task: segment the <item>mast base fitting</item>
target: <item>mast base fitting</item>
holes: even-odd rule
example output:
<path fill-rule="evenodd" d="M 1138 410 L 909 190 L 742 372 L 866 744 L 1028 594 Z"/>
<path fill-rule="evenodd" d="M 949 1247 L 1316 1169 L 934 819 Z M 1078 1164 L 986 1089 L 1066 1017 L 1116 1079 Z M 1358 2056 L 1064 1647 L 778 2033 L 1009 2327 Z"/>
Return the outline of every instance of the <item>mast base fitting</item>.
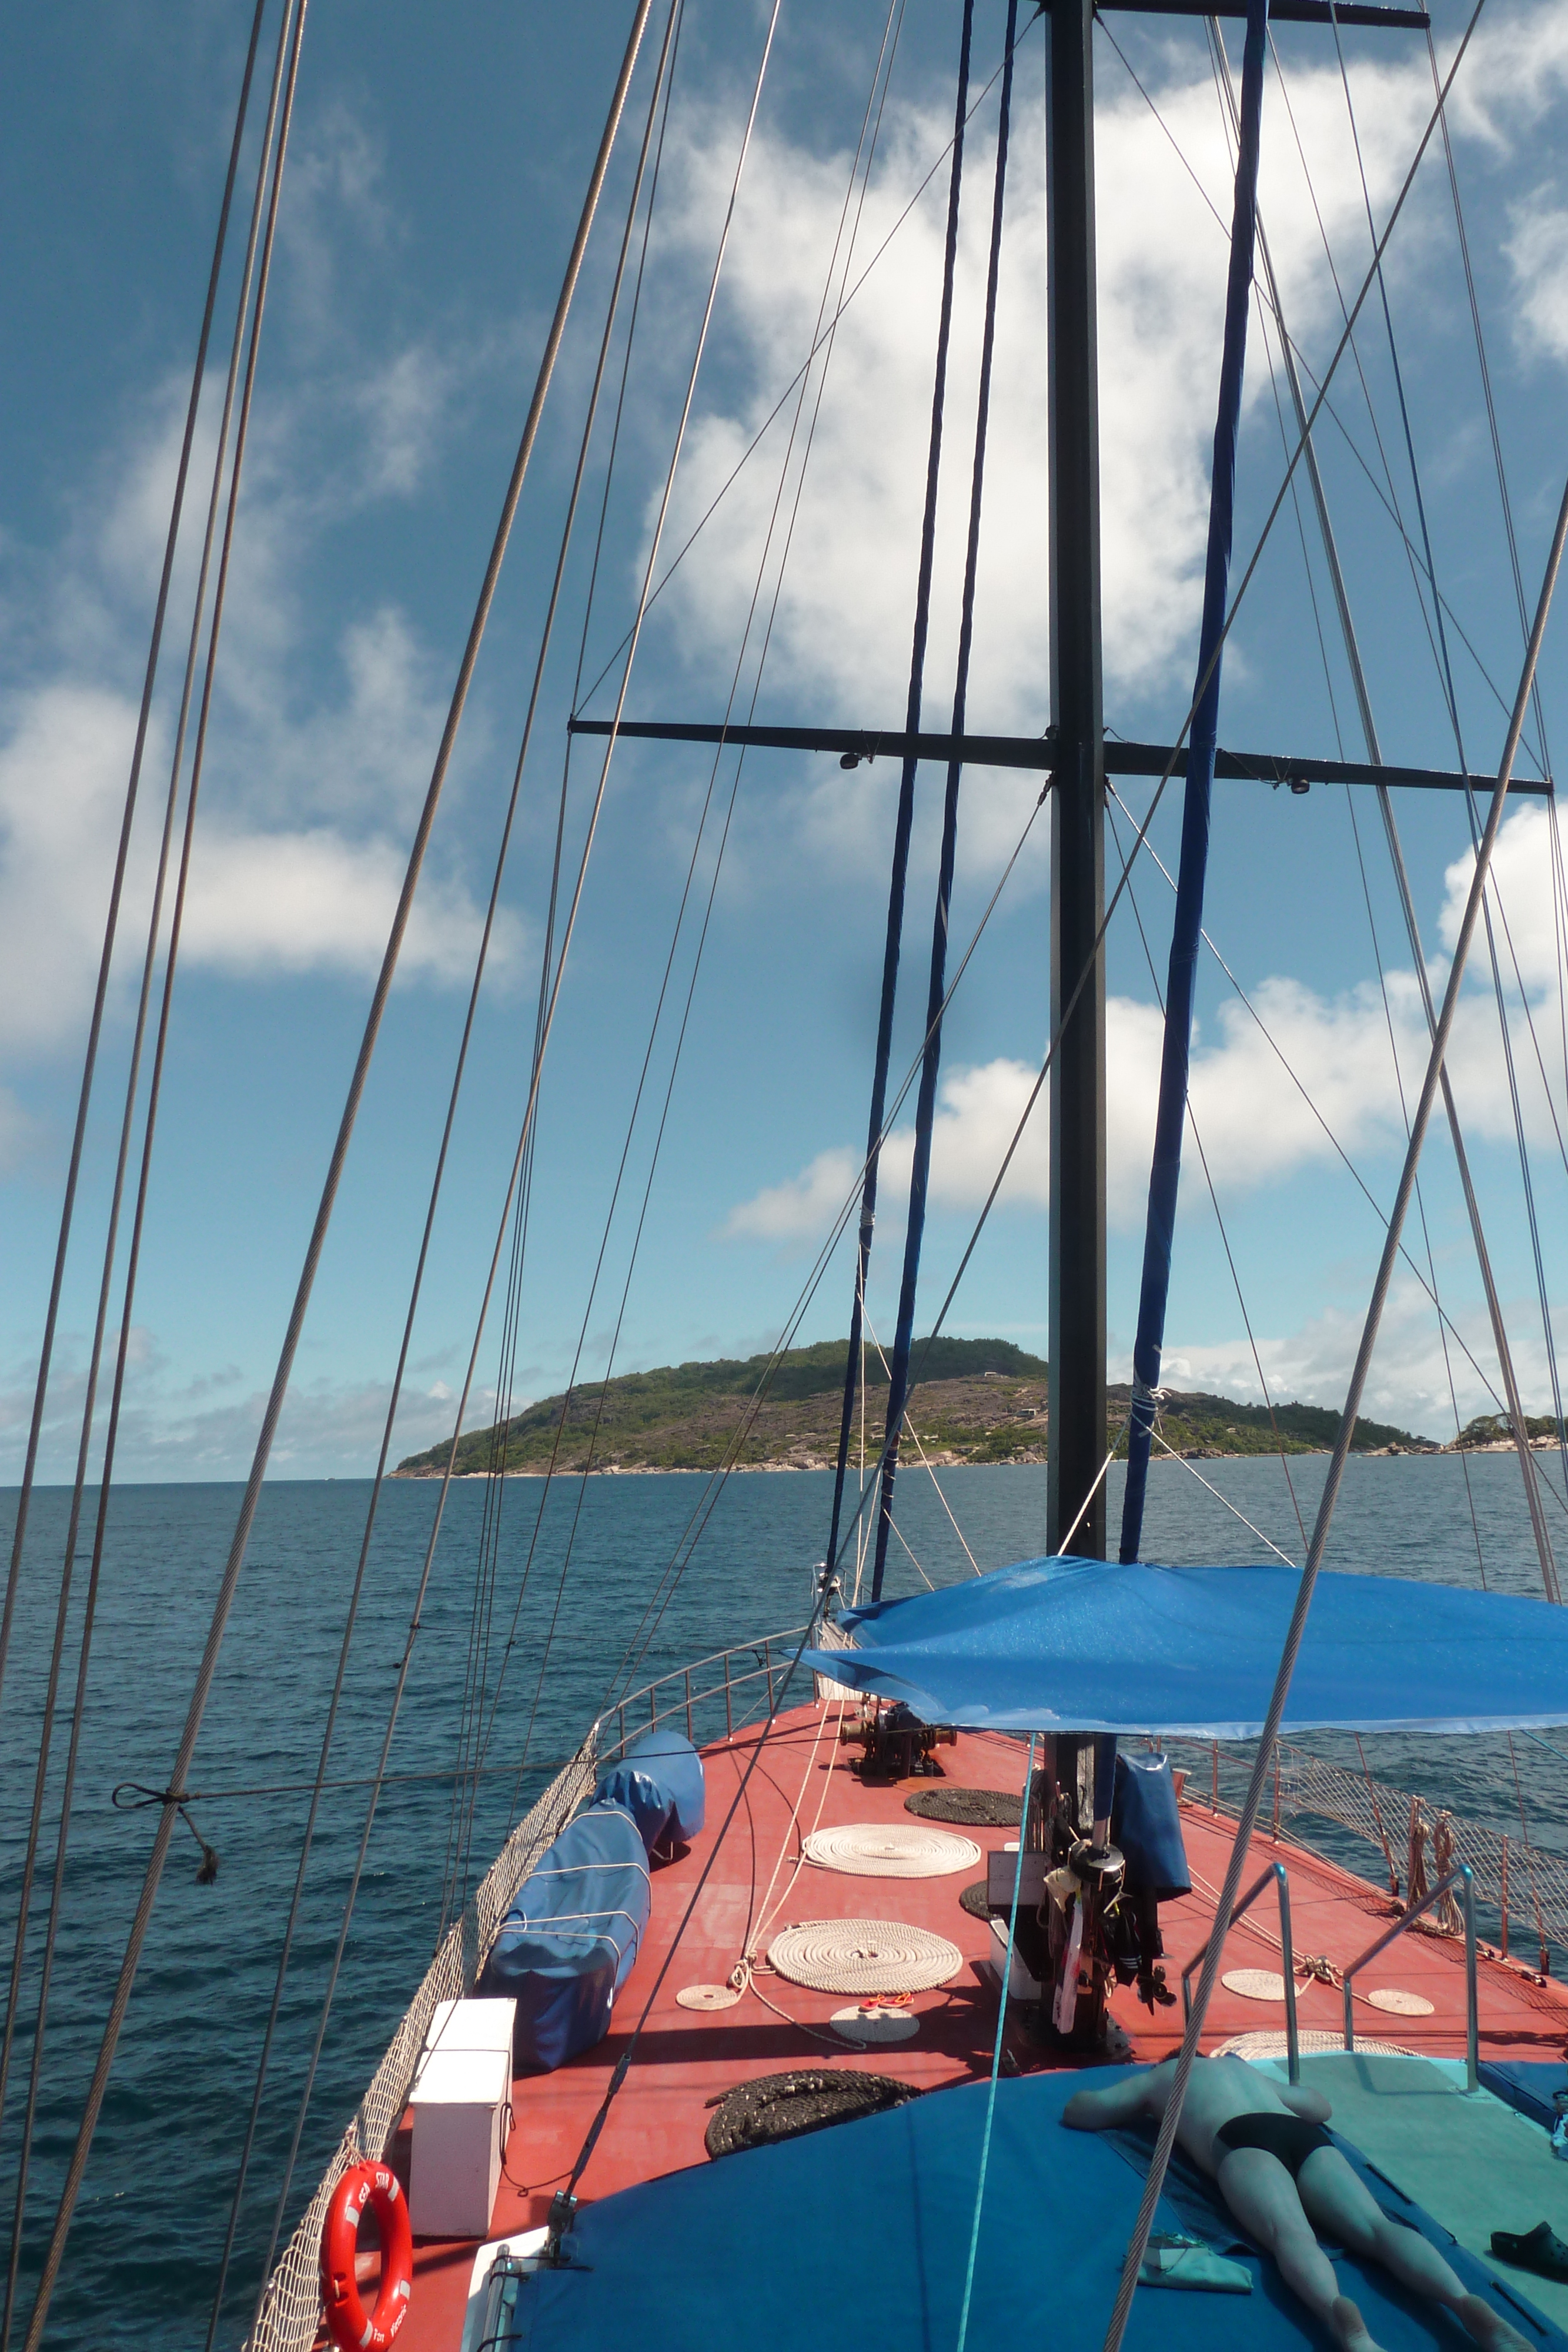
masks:
<path fill-rule="evenodd" d="M 1124 1859 L 1120 1850 L 1113 1844 L 1096 1848 L 1087 1840 L 1081 1839 L 1071 1847 L 1068 1856 L 1068 1865 L 1077 1878 L 1087 1885 L 1094 1885 L 1103 1895 L 1115 1892 L 1112 1882 L 1121 1879 L 1124 1870 Z"/>

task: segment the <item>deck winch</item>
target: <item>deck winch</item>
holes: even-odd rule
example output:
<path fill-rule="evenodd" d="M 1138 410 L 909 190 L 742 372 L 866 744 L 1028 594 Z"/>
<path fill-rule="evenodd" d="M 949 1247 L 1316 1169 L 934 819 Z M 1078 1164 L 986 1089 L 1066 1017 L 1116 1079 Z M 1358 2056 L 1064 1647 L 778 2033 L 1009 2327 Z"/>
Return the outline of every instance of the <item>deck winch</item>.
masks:
<path fill-rule="evenodd" d="M 958 1733 L 952 1726 L 935 1726 L 923 1721 L 903 1701 L 867 1700 L 858 1719 L 841 1724 L 839 1736 L 841 1744 L 861 1743 L 862 1754 L 855 1766 L 865 1779 L 896 1780 L 916 1777 L 942 1778 L 942 1768 L 933 1752 L 937 1746 L 956 1746 Z"/>

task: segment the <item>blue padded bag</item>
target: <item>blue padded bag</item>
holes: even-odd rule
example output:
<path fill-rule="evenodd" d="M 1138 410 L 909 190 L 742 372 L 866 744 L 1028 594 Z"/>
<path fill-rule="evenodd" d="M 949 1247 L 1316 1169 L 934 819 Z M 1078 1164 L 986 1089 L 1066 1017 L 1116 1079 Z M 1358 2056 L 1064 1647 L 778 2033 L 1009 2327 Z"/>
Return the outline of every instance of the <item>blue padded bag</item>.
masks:
<path fill-rule="evenodd" d="M 1116 1759 L 1111 1837 L 1124 1856 L 1128 1889 L 1145 1888 L 1163 1902 L 1191 1892 L 1191 1882 L 1179 1817 L 1179 1809 L 1168 1757 L 1162 1753 L 1119 1750 Z"/>
<path fill-rule="evenodd" d="M 548 1849 L 507 1913 L 477 1987 L 481 1994 L 516 1999 L 514 2060 L 519 2071 L 550 2071 L 602 2039 L 610 2025 L 614 2000 L 634 1964 L 650 1913 L 649 1869 L 642 1836 L 632 1814 L 621 1805 L 595 1801 Z"/>
<path fill-rule="evenodd" d="M 706 1816 L 706 1789 L 702 1759 L 689 1740 L 671 1727 L 651 1729 L 626 1748 L 620 1762 L 599 1781 L 595 1801 L 611 1801 L 627 1808 L 637 1823 L 649 1853 L 675 1843 L 688 1843 L 703 1829 Z"/>

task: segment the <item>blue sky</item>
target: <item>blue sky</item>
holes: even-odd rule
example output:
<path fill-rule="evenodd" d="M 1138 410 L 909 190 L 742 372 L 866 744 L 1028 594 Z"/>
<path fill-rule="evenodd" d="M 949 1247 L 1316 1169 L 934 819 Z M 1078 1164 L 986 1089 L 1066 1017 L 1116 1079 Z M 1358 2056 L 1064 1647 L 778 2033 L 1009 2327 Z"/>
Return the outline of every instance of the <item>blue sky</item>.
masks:
<path fill-rule="evenodd" d="M 243 1474 L 628 14 L 317 1 L 307 32 L 177 995 L 121 1457 L 132 1477 Z M 33 12 L 14 32 L 1 143 L 7 332 L 0 350 L 0 1475 L 19 1464 L 108 874 L 248 9 L 211 0 Z M 741 776 L 615 1366 L 768 1346 L 852 1180 L 864 1127 L 895 774 L 754 754 Z M 355 1474 L 372 1460 L 638 129 L 653 49 L 643 61 L 447 793 L 275 1457 L 278 1475 Z M 1191 691 L 1228 213 L 1228 158 L 1211 68 L 1197 29 L 1115 16 L 1098 42 L 1107 719 L 1123 734 L 1167 740 Z M 908 657 L 956 8 L 909 0 L 756 705 L 760 716 L 894 724 Z M 586 1321 L 585 1372 L 603 1369 L 625 1281 L 717 829 L 697 821 L 711 771 L 700 752 L 625 748 L 615 756 L 541 1095 L 516 1390 L 558 1387 Z M 1344 793 L 1218 792 L 1208 929 L 1322 1115 L 1380 1200 L 1392 1194 L 1401 1134 L 1391 1025 L 1409 1087 L 1421 1057 L 1420 1011 L 1374 803 L 1356 810 L 1388 993 L 1386 1013 Z M 811 342 L 884 14 L 796 0 L 781 9 L 664 551 L 684 543 Z M 1522 560 L 1531 593 L 1560 493 L 1568 354 L 1567 5 L 1487 7 L 1450 122 Z M 1379 1226 L 1298 1090 L 1212 961 L 1201 978 L 1194 1102 L 1263 1365 L 1276 1392 L 1336 1402 L 1356 1336 Z M 765 31 L 766 13 L 689 0 L 587 653 L 588 677 L 611 657 L 632 605 Z M 399 1451 L 450 1425 L 525 1093 L 565 721 L 592 532 L 579 536 L 506 892 L 401 1423 Z M 1440 149 L 1433 149 L 1389 254 L 1388 298 L 1440 586 L 1479 662 L 1455 641 L 1466 749 L 1495 760 L 1521 641 Z M 1284 26 L 1265 102 L 1263 211 L 1298 344 L 1321 365 L 1341 325 L 1324 236 L 1347 297 L 1370 249 L 1360 173 L 1381 226 L 1432 100 L 1425 44 L 1415 35 L 1345 35 L 1349 109 L 1330 37 Z M 1041 48 L 1038 26 L 1021 47 L 970 723 L 1037 732 L 1047 719 Z M 1455 764 L 1453 740 L 1399 533 L 1375 484 L 1417 530 L 1381 310 L 1367 311 L 1319 443 L 1386 758 Z M 937 1140 L 925 1296 L 945 1290 L 1047 1036 L 1048 824 L 1033 829 L 956 998 Z M 1287 506 L 1227 658 L 1220 738 L 1240 746 L 1362 755 L 1309 506 L 1316 617 Z M 776 429 L 737 480 L 650 615 L 627 708 L 662 717 L 722 710 L 778 488 L 785 440 Z M 1550 838 L 1538 811 L 1502 838 L 1500 911 L 1522 974 L 1511 999 L 1549 1284 L 1561 1292 L 1563 1059 Z M 183 624 L 172 627 L 64 1318 L 45 1475 L 67 1474 L 86 1351 Z M 1550 1402 L 1528 1235 L 1490 989 L 1476 985 L 1453 1067 L 1531 1403 Z M 1130 918 L 1113 931 L 1111 965 L 1112 1357 L 1131 1345 L 1157 1043 L 1149 974 Z M 927 712 L 950 696 L 994 99 L 979 106 L 967 181 Z M 1044 1134 L 1032 1132 L 961 1293 L 951 1327 L 1044 1348 Z M 1202 1180 L 1187 1181 L 1169 1323 L 1167 1377 L 1257 1394 L 1235 1290 Z M 1451 1433 L 1447 1379 L 1429 1303 L 1397 1286 L 1368 1408 Z M 1437 796 L 1400 800 L 1406 856 L 1436 972 L 1463 890 L 1462 806 Z M 967 940 L 1028 819 L 1030 793 L 1016 776 L 967 780 L 955 935 Z M 1428 1151 L 1427 1226 L 1439 1290 L 1483 1371 L 1492 1370 L 1475 1271 L 1440 1129 Z M 1283 445 L 1256 312 L 1239 473 L 1239 554 L 1249 554 L 1277 487 Z M 940 777 L 923 771 L 895 1066 L 907 1066 L 923 1002 Z M 594 1297 L 589 1286 L 694 839 L 696 910 L 679 940 L 624 1193 Z M 894 1139 L 871 1307 L 891 1329 L 908 1141 Z M 841 1254 L 807 1311 L 800 1336 L 826 1338 L 847 1324 L 849 1267 Z M 1145 862 L 1136 897 L 1163 974 L 1169 893 Z M 980 0 L 975 94 L 999 54 L 1002 8 Z M 575 752 L 566 824 L 575 849 L 598 773 Z M 1549 729 L 1563 727 L 1561 628 L 1542 686 Z M 1460 1411 L 1486 1402 L 1481 1379 L 1456 1354 Z M 1434 17 L 1445 63 L 1463 23 L 1441 4 Z M 1155 845 L 1174 866 L 1176 795 Z M 479 1387 L 497 1378 L 493 1335 L 480 1349 Z"/>

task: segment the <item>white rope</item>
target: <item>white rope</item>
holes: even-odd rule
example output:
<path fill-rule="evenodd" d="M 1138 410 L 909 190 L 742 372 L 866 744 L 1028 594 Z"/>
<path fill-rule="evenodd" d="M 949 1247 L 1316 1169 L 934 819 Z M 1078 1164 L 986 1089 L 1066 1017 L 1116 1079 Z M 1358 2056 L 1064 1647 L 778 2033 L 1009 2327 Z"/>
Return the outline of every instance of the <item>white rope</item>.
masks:
<path fill-rule="evenodd" d="M 805 1842 L 805 1857 L 818 1866 L 856 1875 L 915 1878 L 937 1877 L 973 1868 L 981 1860 L 981 1848 L 971 1839 L 915 1822 L 841 1824 L 814 1832 Z"/>
<path fill-rule="evenodd" d="M 950 1980 L 965 1964 L 958 1947 L 933 1932 L 900 1922 L 869 1918 L 806 1921 L 782 1930 L 769 1948 L 768 1959 L 776 1974 L 812 1990 L 854 1995 L 932 1990 Z"/>
<path fill-rule="evenodd" d="M 806 1860 L 806 1840 L 799 1835 L 800 1815 L 825 1726 L 830 1701 L 824 1700 L 798 1797 L 795 1801 L 758 1919 L 730 1980 L 733 1984 L 743 1971 L 747 1978 L 755 1964 L 757 1949 L 772 1921 L 788 1900 Z M 772 1902 L 773 1891 L 783 1864 L 790 1832 L 796 1832 L 799 1844 L 790 1877 L 776 1904 Z M 830 1770 L 824 1773 L 812 1833 L 819 1828 L 831 1783 Z M 845 1700 L 841 1696 L 837 1702 L 834 1739 L 841 1724 Z"/>
<path fill-rule="evenodd" d="M 1256 1526 L 1216 1487 L 1204 1478 L 1192 1463 L 1170 1445 L 1156 1429 L 1151 1433 L 1154 1441 L 1166 1455 L 1178 1462 L 1215 1497 L 1287 1565 L 1294 1569 L 1298 1565 Z"/>
<path fill-rule="evenodd" d="M 1062 1557 L 1086 1515 L 1102 1483 L 1105 1478 L 1126 1426 L 1124 1423 L 1123 1429 L 1119 1431 L 1073 1520 L 1060 1542 L 1057 1557 Z"/>
<path fill-rule="evenodd" d="M 982 1573 L 972 1551 L 966 1539 L 936 1475 L 935 1467 L 926 1455 L 919 1434 L 906 1406 L 903 1424 L 915 1444 L 921 1463 L 929 1474 L 934 1487 L 975 1574 L 978 1576 Z M 868 1328 L 879 1360 L 891 1382 L 891 1370 L 883 1350 L 866 1313 L 862 1302 L 862 1332 Z M 862 1375 L 862 1467 L 863 1479 L 863 1379 Z M 894 1532 L 898 1533 L 896 1523 L 890 1517 Z M 869 1544 L 869 1530 L 866 1539 Z"/>

